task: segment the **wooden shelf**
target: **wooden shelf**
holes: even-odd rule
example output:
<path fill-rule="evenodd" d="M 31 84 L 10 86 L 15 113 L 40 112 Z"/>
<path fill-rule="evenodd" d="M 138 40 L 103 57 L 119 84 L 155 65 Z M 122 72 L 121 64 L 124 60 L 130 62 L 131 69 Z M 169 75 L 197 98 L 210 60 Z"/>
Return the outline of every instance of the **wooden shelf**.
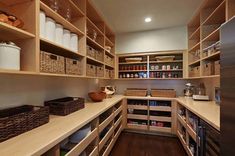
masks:
<path fill-rule="evenodd" d="M 119 63 L 119 65 L 125 65 L 138 64 L 147 64 L 147 62 L 133 62 L 127 63 L 129 62 L 122 62 L 124 63 Z"/>
<path fill-rule="evenodd" d="M 189 51 L 190 52 L 194 51 L 198 49 L 200 49 L 200 42 L 199 42 L 193 46 Z"/>
<path fill-rule="evenodd" d="M 191 35 L 190 37 L 189 35 L 189 40 L 192 39 L 200 39 L 200 27 L 198 27 Z"/>
<path fill-rule="evenodd" d="M 25 71 L 11 70 L 0 69 L 0 74 L 9 74 L 24 75 L 38 75 L 38 73 L 37 72 L 29 71 Z"/>
<path fill-rule="evenodd" d="M 147 130 L 148 128 L 148 126 L 147 125 L 133 124 L 129 124 L 128 122 L 127 127 L 129 129 L 142 130 Z"/>
<path fill-rule="evenodd" d="M 120 70 L 118 71 L 123 73 L 124 72 L 147 72 L 147 70 Z"/>
<path fill-rule="evenodd" d="M 115 56 L 116 55 L 110 52 L 105 49 L 105 54 L 106 54 L 111 57 L 114 58 Z"/>
<path fill-rule="evenodd" d="M 215 30 L 202 40 L 202 42 L 211 41 L 219 41 L 220 39 L 220 31 L 219 33 L 220 28 L 220 27 Z"/>
<path fill-rule="evenodd" d="M 149 120 L 159 121 L 166 122 L 171 122 L 172 121 L 171 117 L 155 116 L 150 116 Z"/>
<path fill-rule="evenodd" d="M 186 78 L 117 78 L 117 80 L 183 80 Z"/>
<path fill-rule="evenodd" d="M 127 107 L 131 109 L 142 110 L 148 110 L 148 106 L 138 105 L 128 105 Z"/>
<path fill-rule="evenodd" d="M 84 57 L 84 55 L 80 53 L 73 51 L 65 47 L 53 42 L 43 38 L 40 38 L 40 46 L 41 48 L 39 49 L 44 50 L 44 48 L 48 52 L 67 57 Z"/>
<path fill-rule="evenodd" d="M 114 47 L 114 44 L 109 38 L 105 37 L 105 45 L 107 46 Z"/>
<path fill-rule="evenodd" d="M 75 75 L 63 74 L 49 73 L 41 73 L 43 72 L 39 73 L 38 75 L 47 76 L 62 77 L 67 77 L 70 78 L 68 77 L 73 78 L 87 78 L 85 76 L 81 75 Z"/>
<path fill-rule="evenodd" d="M 92 22 L 89 18 L 85 18 L 87 19 L 87 28 L 90 29 L 90 28 L 96 30 L 96 31 L 98 34 L 99 35 L 105 36 L 104 35 L 104 33 Z"/>
<path fill-rule="evenodd" d="M 88 62 L 92 64 L 99 65 L 104 65 L 104 63 L 91 57 L 87 56 L 86 55 L 87 61 Z"/>
<path fill-rule="evenodd" d="M 105 127 L 106 128 L 113 120 L 114 118 L 115 117 L 111 114 L 108 118 L 103 121 L 99 126 L 99 133 L 101 133 Z"/>
<path fill-rule="evenodd" d="M 202 61 L 211 60 L 219 60 L 220 58 L 220 51 L 217 52 L 213 54 L 208 56 L 201 59 Z"/>
<path fill-rule="evenodd" d="M 171 112 L 172 111 L 171 107 L 163 106 L 149 106 L 149 110 L 158 111 Z"/>
<path fill-rule="evenodd" d="M 152 131 L 154 131 L 166 133 L 171 133 L 171 131 L 172 131 L 170 127 L 163 127 L 153 126 L 149 126 L 149 130 Z"/>
<path fill-rule="evenodd" d="M 5 23 L 1 22 L 0 23 L 0 35 L 1 33 L 0 38 L 2 40 L 11 40 L 26 39 L 34 38 L 35 36 L 35 35 L 26 31 L 15 27 Z"/>
<path fill-rule="evenodd" d="M 202 76 L 199 78 L 219 78 L 221 76 L 219 75 L 212 75 L 208 76 Z"/>
<path fill-rule="evenodd" d="M 114 66 L 109 65 L 105 63 L 105 66 L 109 69 L 111 70 L 115 68 Z"/>
<path fill-rule="evenodd" d="M 148 70 L 151 72 L 176 72 L 183 71 L 183 69 L 173 69 L 169 70 Z"/>
<path fill-rule="evenodd" d="M 192 126 L 189 126 L 188 123 L 186 129 L 188 133 L 197 144 L 197 135 L 195 131 L 190 127 Z"/>
<path fill-rule="evenodd" d="M 130 119 L 144 120 L 148 120 L 148 116 L 147 115 L 143 115 L 131 114 L 127 114 L 127 118 Z"/>
<path fill-rule="evenodd" d="M 181 133 L 178 131 L 177 130 L 177 134 L 184 148 L 186 148 L 186 142 L 183 138 Z"/>
<path fill-rule="evenodd" d="M 150 64 L 156 64 L 169 63 L 182 63 L 184 61 L 182 60 L 175 60 L 171 61 L 149 61 Z"/>
<path fill-rule="evenodd" d="M 188 64 L 190 66 L 199 66 L 200 64 L 200 59 L 197 60 L 193 62 Z"/>
<path fill-rule="evenodd" d="M 93 40 L 88 36 L 87 37 L 87 44 L 94 48 L 98 50 L 104 50 L 103 46 L 100 45 L 100 44 Z"/>
<path fill-rule="evenodd" d="M 85 16 L 85 14 L 75 3 L 71 0 L 69 0 L 69 2 L 71 5 L 72 9 L 76 12 L 77 16 L 81 17 Z"/>
<path fill-rule="evenodd" d="M 109 139 L 112 137 L 113 131 L 113 125 L 106 134 L 99 143 L 99 151 L 101 151 L 101 150 Z"/>
<path fill-rule="evenodd" d="M 186 119 L 184 120 L 182 116 L 178 114 L 177 116 L 178 120 L 182 125 L 182 126 L 186 128 L 187 123 L 186 125 Z"/>
<path fill-rule="evenodd" d="M 79 36 L 83 36 L 85 34 L 75 26 L 60 15 L 54 11 L 49 7 L 47 5 L 40 1 L 40 8 L 45 12 L 46 16 L 48 16 L 52 18 L 58 23 L 62 23 L 63 27 L 79 35 Z"/>

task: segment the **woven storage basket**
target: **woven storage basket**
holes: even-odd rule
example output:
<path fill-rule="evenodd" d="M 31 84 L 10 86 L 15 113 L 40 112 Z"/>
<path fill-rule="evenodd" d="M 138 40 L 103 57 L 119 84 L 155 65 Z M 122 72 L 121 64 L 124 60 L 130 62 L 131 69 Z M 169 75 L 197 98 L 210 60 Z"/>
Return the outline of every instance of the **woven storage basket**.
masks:
<path fill-rule="evenodd" d="M 114 59 L 112 58 L 107 55 L 105 55 L 105 57 L 104 62 L 109 65 L 112 66 L 114 65 Z"/>
<path fill-rule="evenodd" d="M 85 107 L 85 100 L 84 98 L 76 97 L 66 97 L 64 98 L 63 98 L 47 101 L 43 104 L 45 104 L 45 106 L 49 106 L 50 110 L 50 114 L 58 115 L 63 116 L 70 114 L 81 109 Z"/>
<path fill-rule="evenodd" d="M 89 64 L 87 64 L 86 73 L 87 76 L 95 77 L 96 75 L 96 66 Z"/>
<path fill-rule="evenodd" d="M 23 105 L 25 106 L 20 106 L 18 107 L 1 110 L 0 111 L 0 142 L 4 141 L 13 137 L 21 134 L 28 131 L 40 126 L 49 122 L 49 108 L 47 107 L 32 106 L 28 105 Z"/>
<path fill-rule="evenodd" d="M 104 67 L 97 67 L 96 76 L 99 77 L 104 77 Z"/>
<path fill-rule="evenodd" d="M 204 64 L 203 65 L 203 76 L 208 76 L 213 75 L 214 71 L 214 63 L 212 62 Z"/>
<path fill-rule="evenodd" d="M 81 62 L 78 60 L 67 58 L 66 59 L 66 67 L 65 65 L 66 69 L 66 74 L 83 75 L 82 74 L 82 69 Z"/>
<path fill-rule="evenodd" d="M 167 97 L 172 98 L 176 97 L 176 91 L 173 89 L 151 89 L 151 96 L 154 97 Z"/>
<path fill-rule="evenodd" d="M 216 61 L 214 63 L 214 74 L 216 75 L 220 75 L 220 60 Z"/>
<path fill-rule="evenodd" d="M 40 70 L 41 72 L 52 73 L 64 74 L 65 72 L 65 60 L 63 56 L 61 56 L 49 53 L 42 51 L 40 53 Z"/>
<path fill-rule="evenodd" d="M 100 51 L 96 51 L 96 59 L 99 61 L 103 62 L 104 60 L 104 53 Z"/>
<path fill-rule="evenodd" d="M 94 49 L 92 47 L 88 46 L 87 47 L 87 56 L 94 58 L 96 58 L 96 53 Z"/>
<path fill-rule="evenodd" d="M 128 96 L 146 96 L 147 94 L 147 89 L 143 88 L 127 88 L 125 92 L 125 95 Z"/>

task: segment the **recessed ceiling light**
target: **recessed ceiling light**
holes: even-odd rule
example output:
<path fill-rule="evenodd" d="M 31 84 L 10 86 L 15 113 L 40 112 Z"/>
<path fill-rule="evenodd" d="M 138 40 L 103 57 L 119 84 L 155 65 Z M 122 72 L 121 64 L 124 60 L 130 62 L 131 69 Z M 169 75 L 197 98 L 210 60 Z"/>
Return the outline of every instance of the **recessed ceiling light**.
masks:
<path fill-rule="evenodd" d="M 147 17 L 146 19 L 145 17 L 145 22 L 148 23 L 152 21 L 153 20 L 149 17 Z"/>

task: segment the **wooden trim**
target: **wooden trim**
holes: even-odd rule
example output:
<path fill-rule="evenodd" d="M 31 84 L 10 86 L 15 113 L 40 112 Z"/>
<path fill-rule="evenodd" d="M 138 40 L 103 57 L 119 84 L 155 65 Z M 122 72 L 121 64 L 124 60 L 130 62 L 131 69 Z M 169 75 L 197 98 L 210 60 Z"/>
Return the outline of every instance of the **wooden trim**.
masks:
<path fill-rule="evenodd" d="M 113 147 L 115 142 L 114 141 L 112 138 L 111 142 L 110 142 L 102 156 L 109 156 L 110 151 L 111 153 L 112 147 Z"/>
<path fill-rule="evenodd" d="M 98 137 L 98 132 L 97 128 L 94 130 L 87 136 L 78 144 L 70 151 L 65 155 L 67 156 L 75 156 L 80 155 L 93 140 L 97 137 Z"/>
<path fill-rule="evenodd" d="M 187 125 L 186 129 L 188 133 L 197 144 L 197 136 L 196 132 L 192 129 L 190 125 L 187 124 Z"/>
<path fill-rule="evenodd" d="M 127 128 L 129 129 L 142 130 L 147 130 L 148 128 L 148 126 L 147 125 L 143 125 L 131 124 L 127 124 Z"/>
<path fill-rule="evenodd" d="M 122 104 L 118 109 L 114 111 L 114 117 L 115 117 L 123 110 L 122 106 L 123 108 Z"/>
<path fill-rule="evenodd" d="M 180 49 L 178 50 L 163 51 L 147 52 L 148 53 L 144 52 L 135 52 L 131 53 L 121 52 L 117 52 L 116 55 L 118 57 L 135 56 L 142 56 L 151 55 L 155 55 L 159 54 L 159 55 L 174 54 L 181 54 L 186 50 L 184 49 Z"/>
<path fill-rule="evenodd" d="M 186 121 L 178 114 L 177 116 L 178 120 L 182 125 L 183 126 L 186 128 Z"/>
<path fill-rule="evenodd" d="M 159 121 L 168 122 L 172 122 L 172 118 L 171 117 L 157 116 L 151 116 L 150 115 L 149 120 Z"/>
<path fill-rule="evenodd" d="M 148 110 L 148 106 L 134 105 L 128 105 L 128 107 L 127 105 L 128 109 L 132 109 L 141 110 Z"/>
<path fill-rule="evenodd" d="M 120 116 L 118 120 L 114 123 L 114 131 L 116 129 L 121 122 L 123 117 L 124 116 Z"/>
<path fill-rule="evenodd" d="M 149 130 L 152 131 L 163 132 L 167 133 L 171 133 L 172 129 L 169 127 L 161 127 L 153 126 L 149 126 Z"/>
<path fill-rule="evenodd" d="M 88 155 L 91 156 L 98 156 L 99 153 L 98 148 L 99 147 L 95 147 L 93 151 Z"/>
<path fill-rule="evenodd" d="M 114 118 L 113 114 L 110 115 L 110 116 L 99 125 L 99 133 L 101 133 L 105 127 L 106 127 L 111 123 Z"/>
<path fill-rule="evenodd" d="M 129 119 L 133 119 L 144 120 L 148 120 L 148 115 L 141 115 L 131 114 L 127 114 L 127 118 Z"/>
<path fill-rule="evenodd" d="M 162 106 L 149 106 L 149 110 L 158 111 L 171 112 L 172 111 L 172 107 Z"/>
<path fill-rule="evenodd" d="M 112 126 L 109 131 L 108 131 L 104 137 L 99 143 L 99 151 L 101 151 L 105 144 L 108 140 L 111 136 L 112 137 L 114 129 L 113 130 L 113 126 Z"/>

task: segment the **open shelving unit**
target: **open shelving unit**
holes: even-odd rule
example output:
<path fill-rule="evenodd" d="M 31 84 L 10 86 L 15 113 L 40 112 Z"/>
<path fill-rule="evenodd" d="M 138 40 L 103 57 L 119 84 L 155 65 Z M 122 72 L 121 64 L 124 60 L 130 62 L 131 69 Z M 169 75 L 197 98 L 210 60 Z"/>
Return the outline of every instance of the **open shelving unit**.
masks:
<path fill-rule="evenodd" d="M 217 78 L 219 74 L 220 67 L 219 63 L 220 59 L 220 43 L 219 45 L 220 37 L 220 26 L 227 21 L 232 18 L 235 14 L 235 2 L 232 0 L 206 0 L 201 6 L 195 15 L 188 24 L 188 69 L 189 69 L 188 73 L 188 77 L 197 79 L 200 78 Z"/>
<path fill-rule="evenodd" d="M 185 68 L 184 62 L 184 58 L 185 54 L 183 50 L 179 51 L 168 51 L 151 53 L 125 54 L 120 54 L 117 56 L 118 64 L 118 79 L 124 80 L 141 79 L 145 80 L 148 79 L 154 80 L 155 79 L 180 79 L 184 78 Z M 172 57 L 170 56 L 174 57 L 173 59 L 169 60 L 157 60 L 156 57 Z M 142 60 L 138 61 L 127 61 L 125 60 L 130 58 L 139 58 Z"/>
<path fill-rule="evenodd" d="M 21 66 L 19 71 L 0 69 L 0 73 L 5 74 L 19 74 L 51 76 L 82 78 L 88 78 L 111 79 L 115 78 L 115 34 L 99 14 L 90 0 L 77 0 L 59 1 L 60 6 L 58 11 L 53 10 L 50 0 L 25 0 L 19 3 L 15 3 L 15 1 L 4 0 L 0 2 L 1 9 L 7 13 L 15 15 L 24 22 L 23 28 L 17 28 L 5 23 L 0 22 L 0 34 L 1 32 L 0 40 L 6 41 L 11 41 L 21 48 L 21 55 L 20 60 Z M 39 13 L 41 9 L 44 13 L 49 17 L 55 20 L 55 22 L 60 24 L 69 31 L 78 35 L 78 51 L 74 51 L 59 44 L 40 36 L 39 23 L 40 25 L 40 18 Z M 79 61 L 81 65 L 80 66 L 82 73 L 78 75 L 65 74 L 43 72 L 40 68 L 41 59 L 40 54 L 41 51 L 45 51 L 50 53 Z M 86 69 L 88 63 L 99 67 L 96 68 L 102 69 L 103 74 L 90 76 L 86 74 L 87 68 Z M 87 45 L 93 48 L 93 49 L 102 53 L 103 58 L 101 59 L 92 58 L 87 55 Z M 71 19 L 67 19 L 66 12 L 69 7 Z M 94 39 L 93 34 L 94 30 L 98 36 Z M 106 45 L 110 46 L 111 50 L 106 50 Z M 111 59 L 107 61 L 106 54 Z M 112 64 L 109 62 L 113 61 Z"/>

